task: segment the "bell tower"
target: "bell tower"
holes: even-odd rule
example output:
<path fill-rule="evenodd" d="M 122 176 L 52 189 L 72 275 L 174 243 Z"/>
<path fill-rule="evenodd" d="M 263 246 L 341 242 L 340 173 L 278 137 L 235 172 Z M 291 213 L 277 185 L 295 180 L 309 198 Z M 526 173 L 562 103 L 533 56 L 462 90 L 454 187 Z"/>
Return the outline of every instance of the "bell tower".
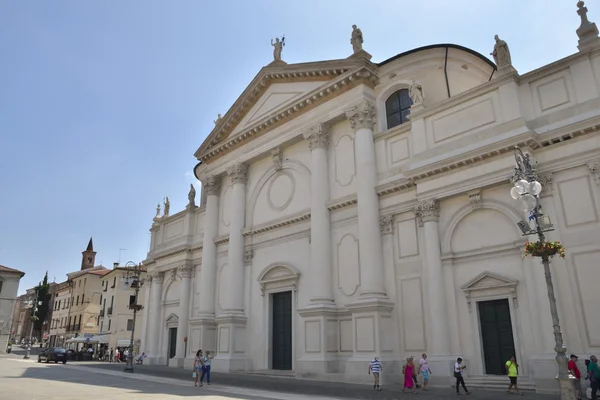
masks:
<path fill-rule="evenodd" d="M 85 251 L 82 252 L 82 257 L 81 270 L 84 270 L 92 268 L 95 266 L 95 259 L 96 253 L 93 249 L 93 241 L 91 237 L 88 244 L 88 245 Z"/>

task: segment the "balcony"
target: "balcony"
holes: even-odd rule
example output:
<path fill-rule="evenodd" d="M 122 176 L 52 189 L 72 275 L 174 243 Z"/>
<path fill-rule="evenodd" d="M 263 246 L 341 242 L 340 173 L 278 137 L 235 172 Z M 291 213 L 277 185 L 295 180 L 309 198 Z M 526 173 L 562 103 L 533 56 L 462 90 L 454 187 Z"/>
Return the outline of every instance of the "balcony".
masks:
<path fill-rule="evenodd" d="M 108 307 L 107 311 L 107 315 L 112 315 L 113 307 L 111 306 L 112 307 Z"/>
<path fill-rule="evenodd" d="M 80 329 L 80 324 L 74 324 L 72 327 L 72 331 L 79 331 Z"/>

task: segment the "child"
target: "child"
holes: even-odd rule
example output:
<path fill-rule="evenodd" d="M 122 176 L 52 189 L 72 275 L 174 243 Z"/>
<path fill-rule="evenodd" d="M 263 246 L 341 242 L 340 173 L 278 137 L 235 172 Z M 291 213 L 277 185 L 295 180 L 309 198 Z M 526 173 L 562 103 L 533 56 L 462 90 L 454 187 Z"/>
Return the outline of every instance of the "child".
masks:
<path fill-rule="evenodd" d="M 370 363 L 368 372 L 369 374 L 373 373 L 374 382 L 373 389 L 374 390 L 381 390 L 380 385 L 380 373 L 382 369 L 380 361 L 379 362 L 378 357 L 374 357 L 374 358 Z"/>

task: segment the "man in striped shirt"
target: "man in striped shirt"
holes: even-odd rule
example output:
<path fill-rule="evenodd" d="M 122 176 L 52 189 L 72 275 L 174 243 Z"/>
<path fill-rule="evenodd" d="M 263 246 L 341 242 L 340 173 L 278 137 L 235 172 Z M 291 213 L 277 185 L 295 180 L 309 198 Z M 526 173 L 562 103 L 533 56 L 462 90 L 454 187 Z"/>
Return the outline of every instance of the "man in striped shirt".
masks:
<path fill-rule="evenodd" d="M 370 363 L 368 372 L 369 374 L 373 373 L 374 380 L 374 384 L 373 389 L 376 390 L 381 390 L 380 385 L 380 375 L 382 368 L 381 363 L 376 356 Z"/>

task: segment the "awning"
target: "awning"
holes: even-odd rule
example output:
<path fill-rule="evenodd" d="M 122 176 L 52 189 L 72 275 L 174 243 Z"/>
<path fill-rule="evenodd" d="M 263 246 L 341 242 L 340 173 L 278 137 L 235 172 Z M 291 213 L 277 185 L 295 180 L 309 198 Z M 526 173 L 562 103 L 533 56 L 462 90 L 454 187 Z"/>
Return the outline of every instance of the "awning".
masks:
<path fill-rule="evenodd" d="M 109 340 L 108 340 L 109 338 L 104 335 L 96 335 L 91 337 L 89 343 L 93 343 L 108 344 Z"/>
<path fill-rule="evenodd" d="M 130 343 L 130 339 L 119 339 L 117 342 L 117 347 L 129 347 Z"/>
<path fill-rule="evenodd" d="M 65 343 L 86 343 L 86 338 L 80 337 L 76 337 L 68 340 L 67 339 Z"/>

